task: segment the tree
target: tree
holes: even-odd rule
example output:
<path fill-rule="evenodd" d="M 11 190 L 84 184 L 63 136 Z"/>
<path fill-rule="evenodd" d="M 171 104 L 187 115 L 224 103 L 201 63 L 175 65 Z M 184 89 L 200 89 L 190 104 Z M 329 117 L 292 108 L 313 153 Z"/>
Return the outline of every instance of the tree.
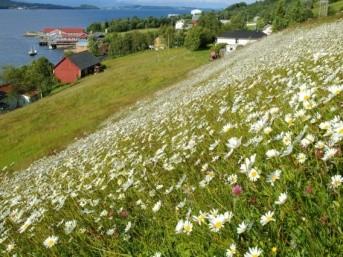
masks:
<path fill-rule="evenodd" d="M 26 93 L 35 90 L 39 90 L 42 96 L 48 95 L 52 89 L 57 83 L 53 75 L 53 66 L 44 56 L 32 62 L 32 64 L 16 68 L 12 66 L 8 66 L 3 69 L 2 76 L 3 80 L 13 86 L 15 93 L 20 94 Z"/>
<path fill-rule="evenodd" d="M 277 4 L 274 15 L 273 26 L 273 31 L 277 31 L 283 29 L 287 27 L 289 23 L 289 21 L 286 17 L 286 5 L 284 0 L 279 0 L 279 1 Z"/>
<path fill-rule="evenodd" d="M 212 34 L 208 29 L 200 27 L 201 26 L 196 26 L 189 30 L 185 38 L 184 46 L 188 49 L 192 51 L 195 51 L 200 49 L 201 48 L 205 48 L 208 44 L 213 42 L 213 38 Z"/>
<path fill-rule="evenodd" d="M 53 66 L 46 57 L 42 57 L 34 61 L 33 61 L 31 65 L 28 70 L 28 71 L 31 75 L 30 80 L 30 84 L 31 84 L 33 88 L 38 89 L 41 93 L 42 97 L 50 94 L 53 88 L 57 83 L 53 75 Z"/>
<path fill-rule="evenodd" d="M 216 35 L 220 30 L 222 26 L 222 24 L 219 20 L 217 16 L 214 12 L 209 12 L 211 13 L 206 13 L 202 15 L 201 14 L 198 25 L 211 31 L 212 31 L 213 35 Z"/>
<path fill-rule="evenodd" d="M 98 44 L 96 40 L 93 36 L 90 36 L 88 39 L 88 47 L 91 53 L 92 53 L 97 56 L 99 55 L 99 48 Z"/>
<path fill-rule="evenodd" d="M 236 30 L 242 30 L 246 29 L 246 21 L 245 14 L 243 13 L 239 13 L 233 16 L 232 16 L 230 24 L 231 29 Z"/>
<path fill-rule="evenodd" d="M 258 31 L 262 31 L 266 24 L 263 18 L 260 17 L 260 19 L 259 17 L 256 23 L 256 28 Z"/>
<path fill-rule="evenodd" d="M 174 28 L 170 26 L 165 26 L 161 26 L 161 27 L 159 31 L 159 35 L 162 39 L 163 43 L 169 48 L 170 48 L 174 45 L 174 41 L 175 35 L 176 32 Z"/>
<path fill-rule="evenodd" d="M 305 21 L 309 18 L 313 16 L 313 15 L 312 11 L 309 8 L 308 9 L 304 3 L 300 2 L 300 0 L 295 0 L 290 6 L 288 10 L 287 16 L 290 23 L 299 23 Z"/>
<path fill-rule="evenodd" d="M 192 51 L 198 50 L 201 46 L 201 40 L 202 28 L 200 27 L 193 27 L 193 28 L 189 30 L 185 38 L 184 46 L 188 49 Z"/>

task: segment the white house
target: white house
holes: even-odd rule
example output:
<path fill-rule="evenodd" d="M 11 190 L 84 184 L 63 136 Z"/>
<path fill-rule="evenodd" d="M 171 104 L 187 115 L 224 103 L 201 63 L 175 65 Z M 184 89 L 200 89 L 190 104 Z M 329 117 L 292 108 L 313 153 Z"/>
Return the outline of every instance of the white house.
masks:
<path fill-rule="evenodd" d="M 218 36 L 216 42 L 218 44 L 225 44 L 226 46 L 226 51 L 229 52 L 234 51 L 239 46 L 244 46 L 248 44 L 256 41 L 266 36 L 266 34 L 262 32 L 254 31 L 228 31 L 230 32 L 225 32 Z"/>
<path fill-rule="evenodd" d="M 181 30 L 185 29 L 185 27 L 186 23 L 184 19 L 180 19 L 182 20 L 178 20 L 175 25 L 175 29 L 177 30 Z"/>

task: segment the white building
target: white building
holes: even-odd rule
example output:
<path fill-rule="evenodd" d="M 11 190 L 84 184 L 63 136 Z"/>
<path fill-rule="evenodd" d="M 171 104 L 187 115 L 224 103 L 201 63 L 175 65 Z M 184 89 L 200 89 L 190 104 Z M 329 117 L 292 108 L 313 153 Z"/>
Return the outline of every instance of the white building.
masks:
<path fill-rule="evenodd" d="M 269 36 L 270 35 L 272 34 L 273 30 L 272 29 L 272 25 L 268 25 L 270 24 L 267 25 L 264 27 L 262 32 Z"/>
<path fill-rule="evenodd" d="M 175 29 L 177 30 L 181 30 L 185 29 L 186 24 L 185 20 L 181 19 L 182 20 L 178 20 L 175 25 Z"/>
<path fill-rule="evenodd" d="M 225 32 L 218 36 L 216 42 L 218 44 L 225 44 L 226 46 L 226 51 L 229 52 L 234 51 L 239 46 L 244 46 L 248 44 L 256 41 L 262 38 L 267 35 L 265 33 L 256 31 L 228 31 L 230 32 Z"/>
<path fill-rule="evenodd" d="M 228 20 L 222 20 L 224 19 L 220 20 L 221 23 L 225 25 L 226 24 L 230 23 L 232 21 Z"/>
<path fill-rule="evenodd" d="M 202 10 L 198 9 L 195 9 L 191 11 L 191 13 L 193 16 L 196 15 L 201 15 L 202 14 Z"/>

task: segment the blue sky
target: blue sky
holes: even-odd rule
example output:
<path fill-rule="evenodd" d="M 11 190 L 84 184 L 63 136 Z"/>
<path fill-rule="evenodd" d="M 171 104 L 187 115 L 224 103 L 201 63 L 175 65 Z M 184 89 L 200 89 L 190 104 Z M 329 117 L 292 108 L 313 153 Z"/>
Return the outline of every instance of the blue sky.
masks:
<path fill-rule="evenodd" d="M 112 7 L 118 5 L 118 3 L 125 4 L 155 5 L 176 6 L 186 6 L 202 8 L 221 8 L 226 7 L 234 3 L 241 2 L 236 0 L 24 0 L 27 2 L 46 3 L 50 3 L 64 5 L 77 6 L 81 4 L 92 4 L 96 5 L 100 7 Z M 246 1 L 249 2 L 253 2 L 250 0 Z"/>

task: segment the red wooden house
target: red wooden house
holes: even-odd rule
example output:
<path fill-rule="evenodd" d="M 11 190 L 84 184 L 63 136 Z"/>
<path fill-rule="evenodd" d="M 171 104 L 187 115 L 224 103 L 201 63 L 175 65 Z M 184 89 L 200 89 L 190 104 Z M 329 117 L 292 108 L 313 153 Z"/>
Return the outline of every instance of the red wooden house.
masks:
<path fill-rule="evenodd" d="M 54 70 L 54 74 L 57 79 L 63 83 L 72 83 L 81 78 L 89 74 L 93 74 L 99 67 L 100 63 L 99 59 L 87 51 L 79 53 L 63 58 L 60 62 L 55 65 Z"/>

